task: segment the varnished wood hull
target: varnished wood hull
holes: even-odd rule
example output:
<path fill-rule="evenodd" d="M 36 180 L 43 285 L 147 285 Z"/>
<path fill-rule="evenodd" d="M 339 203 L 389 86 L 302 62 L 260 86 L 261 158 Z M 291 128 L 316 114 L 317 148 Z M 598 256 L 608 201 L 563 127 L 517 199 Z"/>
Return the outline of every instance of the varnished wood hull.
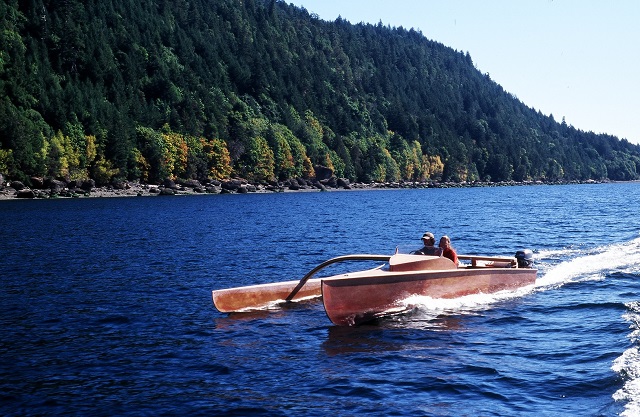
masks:
<path fill-rule="evenodd" d="M 284 302 L 299 284 L 299 280 L 293 281 L 281 282 L 218 290 L 212 291 L 212 297 L 214 305 L 220 312 L 226 313 L 247 311 L 257 307 L 262 308 L 271 304 L 276 305 L 280 302 Z M 321 297 L 321 279 L 309 279 L 301 289 L 300 289 L 290 301 L 296 301 L 308 298 Z"/>
<path fill-rule="evenodd" d="M 271 308 L 286 302 L 322 297 L 325 309 L 330 320 L 337 325 L 355 325 L 408 308 L 404 300 L 413 295 L 429 296 L 433 298 L 453 298 L 476 293 L 489 293 L 526 286 L 535 283 L 537 269 L 518 268 L 516 258 L 459 255 L 458 258 L 472 263 L 459 268 L 449 259 L 442 257 L 403 254 L 387 255 L 355 254 L 332 258 L 314 268 L 299 281 L 290 281 L 217 290 L 212 291 L 213 303 L 220 312 L 229 313 Z M 363 261 L 388 261 L 388 269 L 382 267 L 324 278 L 310 279 L 319 270 L 338 262 Z"/>
<path fill-rule="evenodd" d="M 348 326 L 360 324 L 382 316 L 403 311 L 409 307 L 402 301 L 413 295 L 428 296 L 434 298 L 455 298 L 471 294 L 486 293 L 493 293 L 503 290 L 515 289 L 535 283 L 537 270 L 521 268 L 464 267 L 456 269 L 440 270 L 406 271 L 396 272 L 380 270 L 373 273 L 365 272 L 354 274 L 347 274 L 323 279 L 321 287 L 324 306 L 328 317 L 335 325 Z"/>

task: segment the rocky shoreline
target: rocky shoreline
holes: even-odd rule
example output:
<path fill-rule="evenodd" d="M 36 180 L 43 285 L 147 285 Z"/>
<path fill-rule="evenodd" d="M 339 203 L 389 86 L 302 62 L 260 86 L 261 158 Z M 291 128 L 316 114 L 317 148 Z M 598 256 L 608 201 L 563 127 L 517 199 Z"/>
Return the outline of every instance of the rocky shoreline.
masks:
<path fill-rule="evenodd" d="M 64 180 L 49 178 L 31 178 L 31 187 L 19 181 L 6 181 L 0 174 L 0 200 L 19 199 L 79 198 L 98 197 L 126 197 L 224 194 L 268 193 L 277 192 L 297 192 L 392 189 L 488 187 L 528 185 L 582 183 L 597 183 L 596 181 L 554 182 L 517 182 L 513 181 L 496 183 L 490 182 L 474 182 L 456 183 L 429 181 L 415 182 L 361 183 L 350 183 L 348 179 L 332 177 L 322 180 L 293 179 L 281 182 L 261 183 L 252 183 L 243 179 L 231 179 L 223 181 L 173 180 L 167 179 L 161 184 L 145 184 L 137 182 L 121 181 L 104 186 L 97 186 L 93 180 Z"/>

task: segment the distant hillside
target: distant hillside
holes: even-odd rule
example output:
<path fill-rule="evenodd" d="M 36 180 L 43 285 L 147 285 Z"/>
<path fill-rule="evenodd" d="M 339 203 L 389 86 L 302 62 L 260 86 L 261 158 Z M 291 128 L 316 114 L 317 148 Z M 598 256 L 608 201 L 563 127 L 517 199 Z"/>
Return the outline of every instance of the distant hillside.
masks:
<path fill-rule="evenodd" d="M 640 147 L 612 136 L 580 131 L 528 107 L 474 67 L 471 56 L 432 41 L 419 32 L 385 26 L 322 21 L 305 10 L 274 0 L 192 0 L 188 1 L 110 0 L 23 1 L 7 0 L 0 5 L 0 173 L 29 182 L 30 176 L 92 178 L 101 184 L 120 178 L 155 183 L 167 178 L 225 178 L 237 176 L 260 182 L 314 176 L 314 165 L 332 168 L 337 176 L 363 182 L 408 180 L 483 181 L 639 179 Z"/>

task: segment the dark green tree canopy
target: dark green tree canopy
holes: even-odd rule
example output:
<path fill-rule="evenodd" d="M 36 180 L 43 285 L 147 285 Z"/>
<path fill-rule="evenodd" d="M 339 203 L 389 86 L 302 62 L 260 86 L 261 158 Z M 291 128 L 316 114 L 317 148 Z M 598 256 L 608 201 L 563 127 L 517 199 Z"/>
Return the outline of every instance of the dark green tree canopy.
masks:
<path fill-rule="evenodd" d="M 640 147 L 613 136 L 584 132 L 526 106 L 473 66 L 472 57 L 426 38 L 421 32 L 381 25 L 351 24 L 342 18 L 330 23 L 281 0 L 180 0 L 172 1 L 88 0 L 6 0 L 0 6 L 0 172 L 19 179 L 45 175 L 92 176 L 159 181 L 164 177 L 226 175 L 269 181 L 313 175 L 313 165 L 329 166 L 338 175 L 357 181 L 437 180 L 456 181 L 639 179 Z"/>

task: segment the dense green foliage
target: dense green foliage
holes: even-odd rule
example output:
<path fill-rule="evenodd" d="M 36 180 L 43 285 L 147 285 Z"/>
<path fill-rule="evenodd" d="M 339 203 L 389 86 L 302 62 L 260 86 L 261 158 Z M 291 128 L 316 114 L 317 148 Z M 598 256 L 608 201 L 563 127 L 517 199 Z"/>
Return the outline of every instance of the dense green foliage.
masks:
<path fill-rule="evenodd" d="M 195 178 L 240 176 L 257 182 L 314 176 L 313 165 L 329 166 L 339 176 L 363 182 L 434 179 L 452 181 L 638 179 L 640 171 L 640 147 L 611 136 L 582 131 L 529 108 L 475 68 L 470 56 L 429 40 L 419 32 L 386 26 L 323 21 L 304 10 L 277 0 L 87 0 L 7 0 L 0 5 L 0 172 L 28 181 L 30 176 L 90 177 L 103 184 L 115 178 L 156 182 L 168 177 Z"/>

